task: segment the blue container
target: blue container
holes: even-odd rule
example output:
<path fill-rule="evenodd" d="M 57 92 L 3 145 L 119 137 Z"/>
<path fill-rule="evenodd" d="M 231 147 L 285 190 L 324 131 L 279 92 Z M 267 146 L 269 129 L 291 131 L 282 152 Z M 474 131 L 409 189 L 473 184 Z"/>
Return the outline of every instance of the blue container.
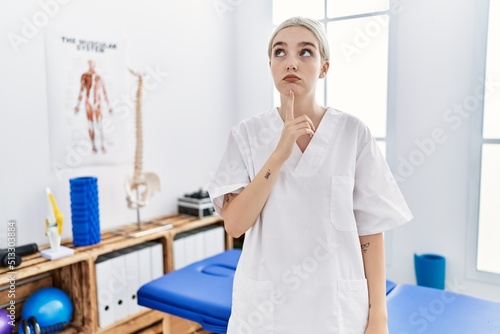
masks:
<path fill-rule="evenodd" d="M 79 177 L 77 178 L 70 179 L 70 194 L 71 204 L 72 222 L 73 244 L 76 246 L 86 246 L 95 244 L 100 242 L 101 237 L 100 232 L 99 206 L 98 197 L 98 187 L 97 178 L 93 177 Z"/>
<path fill-rule="evenodd" d="M 414 262 L 416 277 L 417 285 L 439 289 L 445 289 L 445 265 L 446 261 L 444 257 L 440 255 L 434 254 L 424 254 L 420 255 L 414 254 Z"/>

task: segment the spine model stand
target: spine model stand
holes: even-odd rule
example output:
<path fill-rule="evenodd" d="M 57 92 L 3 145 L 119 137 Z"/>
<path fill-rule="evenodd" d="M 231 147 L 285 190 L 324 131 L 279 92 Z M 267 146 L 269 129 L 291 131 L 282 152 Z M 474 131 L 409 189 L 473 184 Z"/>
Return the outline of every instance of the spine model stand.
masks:
<path fill-rule="evenodd" d="M 132 74 L 138 78 L 138 86 L 136 96 L 136 143 L 134 167 L 134 172 L 132 176 L 126 176 L 125 186 L 126 188 L 126 196 L 128 207 L 137 210 L 137 217 L 138 229 L 141 229 L 140 209 L 146 206 L 150 197 L 156 192 L 160 190 L 160 179 L 155 173 L 149 172 L 143 172 L 142 168 L 143 150 L 142 114 L 142 97 L 143 75 L 137 71 L 129 69 Z"/>

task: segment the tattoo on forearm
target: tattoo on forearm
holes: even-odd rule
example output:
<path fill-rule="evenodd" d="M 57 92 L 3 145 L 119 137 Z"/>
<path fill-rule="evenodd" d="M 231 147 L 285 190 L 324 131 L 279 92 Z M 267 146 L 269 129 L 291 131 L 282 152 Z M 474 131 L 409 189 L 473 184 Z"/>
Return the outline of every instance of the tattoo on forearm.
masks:
<path fill-rule="evenodd" d="M 271 174 L 271 173 L 270 169 L 268 169 L 264 177 L 266 178 L 264 179 L 269 179 L 269 178 Z"/>
<path fill-rule="evenodd" d="M 361 244 L 361 246 L 362 252 L 366 254 L 369 246 L 370 246 L 370 243 L 364 243 L 366 244 Z"/>

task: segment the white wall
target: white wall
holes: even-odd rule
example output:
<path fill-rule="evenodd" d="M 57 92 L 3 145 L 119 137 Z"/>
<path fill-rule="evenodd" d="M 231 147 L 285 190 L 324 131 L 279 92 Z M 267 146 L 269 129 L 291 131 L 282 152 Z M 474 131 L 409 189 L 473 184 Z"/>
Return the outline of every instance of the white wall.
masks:
<path fill-rule="evenodd" d="M 236 46 L 237 55 L 236 70 L 236 77 L 238 81 L 236 88 L 236 106 L 238 119 L 243 119 L 250 116 L 267 111 L 273 106 L 273 84 L 269 66 L 269 59 L 267 54 L 268 40 L 272 33 L 274 28 L 272 24 L 272 1 L 247 1 L 242 2 L 240 6 L 236 8 L 235 12 Z"/>
<path fill-rule="evenodd" d="M 114 26 L 128 31 L 130 38 L 130 61 L 137 66 L 158 65 L 171 74 L 164 84 L 151 95 L 145 112 L 146 146 L 145 168 L 161 175 L 163 191 L 151 199 L 151 205 L 144 210 L 144 216 L 151 217 L 175 212 L 175 197 L 207 182 L 209 172 L 214 170 L 226 141 L 228 128 L 238 120 L 271 108 L 272 87 L 267 60 L 267 40 L 271 32 L 271 7 L 270 0 L 232 1 L 234 7 L 220 15 L 214 9 L 212 1 L 168 2 L 147 1 L 142 3 L 112 1 L 106 2 L 73 0 L 52 21 L 84 22 L 87 15 L 104 25 L 111 19 Z M 394 172 L 402 177 L 401 188 L 415 216 L 415 221 L 391 232 L 388 277 L 399 283 L 414 283 L 413 253 L 438 253 L 447 257 L 448 289 L 500 301 L 500 286 L 472 280 L 466 274 L 467 241 L 468 167 L 470 127 L 467 118 L 456 130 L 442 118 L 446 110 L 464 101 L 479 84 L 474 62 L 474 50 L 476 43 L 476 2 L 471 0 L 452 1 L 404 0 L 395 20 L 394 62 L 395 114 L 394 150 L 389 158 Z M 69 192 L 67 182 L 58 182 L 49 168 L 48 117 L 42 39 L 38 35 L 18 54 L 13 54 L 5 38 L 1 39 L 0 94 L 2 120 L 0 124 L 1 183 L 0 194 L 0 222 L 14 217 L 19 220 L 19 243 L 43 242 L 43 223 L 45 209 L 42 190 L 46 185 L 53 188 L 67 218 L 66 233 L 70 232 Z M 126 208 L 122 184 L 124 175 L 131 172 L 132 165 L 81 169 L 73 171 L 73 175 L 93 174 L 99 176 L 101 195 L 101 213 L 103 228 L 134 221 L 134 212 Z M 27 7 L 12 0 L 0 6 L 1 36 L 20 27 L 22 17 L 31 15 L 40 8 L 34 0 Z M 429 139 L 434 129 L 442 129 L 446 139 L 411 173 L 405 175 L 401 160 L 407 160 L 419 150 L 415 142 Z M 189 24 L 184 32 L 177 26 L 186 20 Z M 150 41 L 166 41 L 161 46 Z"/>
<path fill-rule="evenodd" d="M 0 223 L 5 224 L 9 218 L 18 221 L 18 245 L 34 242 L 45 245 L 44 224 L 46 213 L 44 188 L 50 186 L 65 217 L 64 237 L 71 237 L 71 214 L 69 202 L 69 178 L 82 175 L 98 176 L 101 229 L 107 229 L 135 221 L 135 211 L 127 209 L 124 187 L 125 175 L 133 172 L 133 146 L 130 152 L 130 163 L 114 166 L 74 168 L 60 182 L 50 167 L 49 134 L 43 30 L 62 25 L 81 27 L 82 31 L 109 30 L 127 35 L 129 46 L 129 64 L 136 69 L 152 68 L 168 74 L 146 97 L 143 108 L 144 150 L 144 169 L 159 174 L 163 189 L 150 199 L 150 204 L 142 210 L 142 218 L 147 219 L 176 212 L 176 197 L 195 190 L 209 182 L 209 173 L 215 169 L 226 142 L 228 128 L 235 122 L 235 93 L 233 29 L 233 16 L 221 17 L 215 9 L 211 1 L 92 1 L 74 0 L 58 6 L 46 27 L 42 27 L 37 34 L 15 52 L 7 37 L 9 31 L 20 35 L 24 17 L 30 21 L 35 14 L 43 11 L 40 3 L 59 3 L 54 0 L 22 1 L 11 0 L 0 3 L 0 55 L 0 99 L 1 103 L 0 140 L 1 165 L 0 176 Z M 131 131 L 130 136 L 135 139 L 135 133 Z M 130 118 L 135 114 L 131 109 Z"/>

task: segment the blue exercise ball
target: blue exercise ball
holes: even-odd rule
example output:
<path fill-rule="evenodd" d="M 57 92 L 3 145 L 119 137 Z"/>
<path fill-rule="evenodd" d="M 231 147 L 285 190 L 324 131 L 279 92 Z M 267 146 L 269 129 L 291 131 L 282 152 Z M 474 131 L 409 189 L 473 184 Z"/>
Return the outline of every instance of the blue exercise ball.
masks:
<path fill-rule="evenodd" d="M 22 318 L 27 320 L 31 317 L 35 318 L 42 329 L 45 327 L 50 328 L 51 326 L 62 325 L 66 326 L 71 321 L 73 310 L 73 305 L 68 295 L 60 289 L 52 287 L 46 287 L 48 288 L 43 288 L 31 294 L 25 302 L 22 309 Z"/>

